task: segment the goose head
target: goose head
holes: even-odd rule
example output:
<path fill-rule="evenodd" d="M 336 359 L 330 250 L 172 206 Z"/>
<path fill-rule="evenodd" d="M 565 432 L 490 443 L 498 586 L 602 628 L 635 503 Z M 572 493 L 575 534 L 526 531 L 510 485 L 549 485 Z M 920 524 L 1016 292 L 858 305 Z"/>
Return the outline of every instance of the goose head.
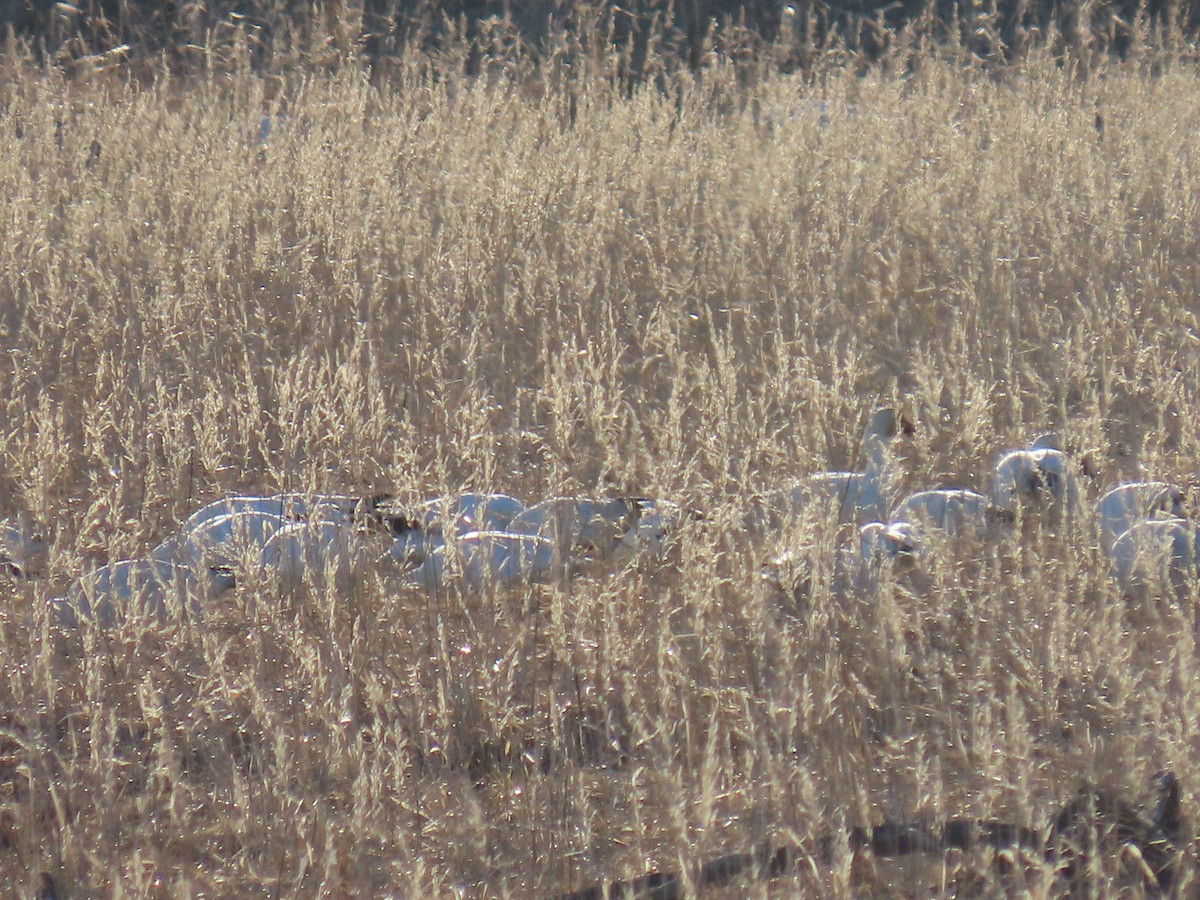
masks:
<path fill-rule="evenodd" d="M 920 553 L 920 540 L 917 529 L 913 524 L 906 522 L 893 523 L 889 525 L 879 522 L 872 522 L 861 527 L 859 532 L 860 552 L 863 561 L 868 562 L 879 560 L 895 560 L 903 558 L 915 558 Z"/>
<path fill-rule="evenodd" d="M 1187 518 L 1187 508 L 1188 496 L 1184 490 L 1175 485 L 1167 485 L 1161 500 L 1160 511 L 1172 517 Z"/>
<path fill-rule="evenodd" d="M 907 418 L 889 406 L 874 411 L 869 419 L 863 435 L 863 452 L 865 456 L 864 484 L 860 488 L 860 497 L 856 505 L 868 509 L 867 518 L 886 516 L 886 498 L 890 495 L 896 475 L 891 444 L 899 434 L 910 435 L 915 433 L 915 428 Z"/>
<path fill-rule="evenodd" d="M 892 407 L 881 407 L 874 410 L 870 416 L 864 429 L 863 436 L 864 442 L 878 440 L 886 443 L 900 434 L 911 436 L 916 433 L 916 428 L 908 417 L 900 413 Z"/>

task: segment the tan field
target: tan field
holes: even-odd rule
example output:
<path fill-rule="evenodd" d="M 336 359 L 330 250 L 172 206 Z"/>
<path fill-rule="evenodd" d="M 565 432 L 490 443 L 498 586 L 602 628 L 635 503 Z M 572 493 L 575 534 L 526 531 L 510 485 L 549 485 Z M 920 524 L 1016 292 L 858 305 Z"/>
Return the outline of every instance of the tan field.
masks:
<path fill-rule="evenodd" d="M 1111 579 L 1086 512 L 1107 486 L 1135 478 L 1200 481 L 1200 81 L 1193 61 L 1162 55 L 1060 67 L 1046 54 L 1000 72 L 930 53 L 918 65 L 832 66 L 811 77 L 737 68 L 715 56 L 706 70 L 626 91 L 586 65 L 572 78 L 495 70 L 477 79 L 411 64 L 373 82 L 352 69 L 261 77 L 244 68 L 136 85 L 13 68 L 0 94 L 0 511 L 52 542 L 44 577 L 0 581 L 0 884 L 22 897 L 51 882 L 61 897 L 370 896 L 540 897 L 768 844 L 814 846 L 821 836 L 895 819 L 995 818 L 1043 829 L 1085 781 L 1136 795 L 1160 769 L 1177 773 L 1187 814 L 1200 794 L 1200 691 L 1193 597 L 1127 602 Z M 401 586 L 385 565 L 358 571 L 351 591 L 280 592 L 252 577 L 187 622 L 138 619 L 59 638 L 46 605 L 84 571 L 150 550 L 202 503 L 231 492 L 391 493 L 404 503 L 465 489 L 506 491 L 526 501 L 562 494 L 665 496 L 692 510 L 662 555 L 514 595 L 451 589 L 432 597 Z M 847 531 L 816 514 L 759 537 L 741 528 L 748 498 L 814 471 L 861 467 L 859 433 L 878 405 L 900 407 L 917 430 L 897 440 L 899 495 L 937 485 L 988 491 L 997 456 L 1053 429 L 1079 468 L 1084 513 L 1068 526 L 1025 516 L 1021 537 L 938 548 L 916 579 L 889 579 L 865 595 L 840 596 L 828 572 Z M 891 865 L 840 842 L 771 882 L 741 883 L 706 896 L 1058 896 L 1067 889 L 1052 860 L 952 853 Z M 1145 886 L 1132 850 L 1098 855 L 1080 892 L 1138 897 Z M 813 578 L 807 603 L 780 600 L 759 578 L 763 562 L 788 549 Z M 1200 891 L 1189 843 L 1175 883 L 1180 897 Z M 262 141 L 261 116 L 281 115 Z"/>

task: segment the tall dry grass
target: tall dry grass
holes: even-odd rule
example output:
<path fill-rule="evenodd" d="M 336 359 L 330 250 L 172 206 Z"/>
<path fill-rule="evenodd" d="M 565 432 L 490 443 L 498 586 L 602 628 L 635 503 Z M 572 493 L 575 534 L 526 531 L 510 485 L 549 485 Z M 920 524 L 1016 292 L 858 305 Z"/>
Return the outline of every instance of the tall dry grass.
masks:
<path fill-rule="evenodd" d="M 591 75 L 565 86 L 399 72 L 382 88 L 351 72 L 264 80 L 246 71 L 132 88 L 27 72 L 7 82 L 0 105 L 0 436 L 0 515 L 29 514 L 54 540 L 48 579 L 0 585 L 1 717 L 0 881 L 21 895 L 49 876 L 66 896 L 368 895 L 525 897 L 890 817 L 990 815 L 1041 826 L 1083 779 L 1133 789 L 1161 767 L 1179 772 L 1189 808 L 1198 795 L 1200 693 L 1191 610 L 1121 602 L 1086 529 L 934 559 L 925 591 L 885 590 L 868 602 L 836 602 L 819 587 L 807 618 L 782 614 L 757 586 L 758 563 L 785 544 L 823 566 L 837 537 L 820 521 L 750 548 L 736 526 L 743 497 L 812 470 L 853 465 L 863 417 L 877 402 L 902 402 L 922 429 L 903 449 L 906 488 L 947 484 L 984 489 L 997 452 L 1051 427 L 1100 465 L 1087 495 L 1133 475 L 1195 481 L 1200 460 L 1200 89 L 1193 66 L 1151 58 L 1078 70 L 1038 55 L 1002 76 L 932 54 L 903 75 L 884 67 L 748 79 L 726 62 L 630 92 Z M 568 492 L 632 492 L 676 498 L 706 513 L 684 527 L 668 560 L 519 597 L 412 597 L 372 574 L 348 596 L 280 596 L 249 582 L 201 623 L 124 626 L 63 654 L 49 638 L 45 603 L 82 570 L 148 549 L 202 502 L 225 492 L 284 488 L 423 496 L 467 488 L 504 490 L 528 499 Z M 833 865 L 793 873 L 773 891 L 830 895 L 1055 893 L 1050 871 L 1035 859 L 1006 882 L 973 856 L 890 870 L 839 852 Z M 265 145 L 257 141 L 261 114 L 285 114 Z M 1117 889 L 1120 867 L 1107 862 L 1097 889 Z"/>

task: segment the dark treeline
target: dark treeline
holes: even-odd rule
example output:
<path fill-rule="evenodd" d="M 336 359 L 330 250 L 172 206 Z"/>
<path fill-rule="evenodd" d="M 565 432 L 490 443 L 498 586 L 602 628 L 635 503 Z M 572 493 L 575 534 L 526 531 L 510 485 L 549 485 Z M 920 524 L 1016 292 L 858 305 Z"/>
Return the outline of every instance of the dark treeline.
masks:
<path fill-rule="evenodd" d="M 453 46 L 473 48 L 463 60 L 468 69 L 487 53 L 538 58 L 552 37 L 573 36 L 592 46 L 608 46 L 624 56 L 627 75 L 644 76 L 648 58 L 698 67 L 714 49 L 756 58 L 769 47 L 772 60 L 787 68 L 805 67 L 833 47 L 874 59 L 901 40 L 952 43 L 982 58 L 1013 61 L 1031 47 L 1048 45 L 1061 52 L 1083 49 L 1125 56 L 1136 46 L 1139 35 L 1155 40 L 1194 36 L 1200 28 L 1200 0 L 913 0 L 621 0 L 615 3 L 584 0 L 337 0 L 75 0 L 0 0 L 0 23 L 11 38 L 9 52 L 18 47 L 40 62 L 67 63 L 164 59 L 176 66 L 213 61 L 214 51 L 243 45 L 258 67 L 280 66 L 300 56 L 320 61 L 358 59 L 369 64 L 396 57 L 412 46 L 435 51 Z"/>

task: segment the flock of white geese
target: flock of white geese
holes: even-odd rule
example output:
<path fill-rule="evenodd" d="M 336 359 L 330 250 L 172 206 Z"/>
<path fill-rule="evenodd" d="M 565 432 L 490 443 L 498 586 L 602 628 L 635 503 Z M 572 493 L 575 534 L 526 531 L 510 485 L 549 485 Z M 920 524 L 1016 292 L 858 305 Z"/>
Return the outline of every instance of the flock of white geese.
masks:
<path fill-rule="evenodd" d="M 205 604 L 235 587 L 242 579 L 269 578 L 284 591 L 305 585 L 345 592 L 368 568 L 378 570 L 395 586 L 434 594 L 453 582 L 465 589 L 505 589 L 562 581 L 582 572 L 608 569 L 639 555 L 658 553 L 683 512 L 673 503 L 645 498 L 592 499 L 576 497 L 552 498 L 527 507 L 509 495 L 472 493 L 433 498 L 409 510 L 386 498 L 362 499 L 340 496 L 287 493 L 264 496 L 229 496 L 210 503 L 193 512 L 174 533 L 143 557 L 112 562 L 78 577 L 63 596 L 51 600 L 53 623 L 72 628 L 85 621 L 110 626 L 132 613 L 164 619 L 183 612 L 202 617 Z M 0 523 L 0 566 L 11 578 L 38 578 L 46 572 L 50 546 L 20 522 L 6 519 Z"/>
<path fill-rule="evenodd" d="M 79 576 L 64 595 L 51 601 L 52 622 L 69 628 L 86 621 L 109 626 L 135 611 L 162 619 L 186 612 L 202 616 L 204 605 L 245 579 L 267 576 L 286 589 L 309 583 L 345 591 L 359 574 L 374 566 L 402 588 L 434 594 L 453 582 L 463 589 L 508 589 L 567 580 L 581 572 L 610 571 L 636 557 L 658 555 L 686 515 L 680 505 L 665 499 L 556 497 L 528 506 L 505 494 L 464 493 L 433 498 L 408 510 L 391 500 L 288 493 L 222 498 L 199 508 L 145 557 L 114 562 Z M 1075 537 L 1093 537 L 1120 589 L 1130 597 L 1185 596 L 1200 575 L 1200 528 L 1186 516 L 1184 488 L 1162 481 L 1125 482 L 1106 491 L 1089 514 L 1083 506 L 1076 463 L 1049 436 L 999 457 L 987 494 L 964 488 L 923 490 L 891 502 L 897 480 L 893 440 L 911 427 L 892 409 L 883 407 L 870 415 L 863 437 L 864 471 L 816 473 L 747 500 L 737 525 L 748 540 L 761 543 L 806 515 L 825 514 L 858 529 L 858 540 L 837 552 L 833 591 L 867 591 L 885 567 L 898 560 L 918 564 L 933 541 L 947 538 L 989 542 L 1014 533 L 1021 522 L 1044 521 Z M 46 572 L 50 547 L 26 521 L 0 519 L 0 569 L 14 579 L 38 578 Z M 787 553 L 767 566 L 769 579 L 788 563 Z"/>
<path fill-rule="evenodd" d="M 939 488 L 911 493 L 893 504 L 890 496 L 898 479 L 892 451 L 893 439 L 909 425 L 887 407 L 872 413 L 863 436 L 864 471 L 817 473 L 755 501 L 745 523 L 750 528 L 776 527 L 821 503 L 841 522 L 858 525 L 858 544 L 838 551 L 830 588 L 835 592 L 866 592 L 876 585 L 884 568 L 899 560 L 918 565 L 937 540 L 992 541 L 1018 535 L 1023 524 L 1040 524 L 1080 543 L 1081 550 L 1092 538 L 1107 561 L 1109 573 L 1125 596 L 1136 600 L 1164 594 L 1183 600 L 1200 576 L 1200 527 L 1188 518 L 1185 487 L 1164 481 L 1137 481 L 1112 486 L 1088 511 L 1080 487 L 1081 465 L 1059 447 L 1056 435 L 1043 435 L 1026 448 L 1007 451 L 995 464 L 987 494 L 964 488 Z M 779 587 L 780 573 L 795 556 L 786 552 L 769 563 L 765 576 Z"/>

